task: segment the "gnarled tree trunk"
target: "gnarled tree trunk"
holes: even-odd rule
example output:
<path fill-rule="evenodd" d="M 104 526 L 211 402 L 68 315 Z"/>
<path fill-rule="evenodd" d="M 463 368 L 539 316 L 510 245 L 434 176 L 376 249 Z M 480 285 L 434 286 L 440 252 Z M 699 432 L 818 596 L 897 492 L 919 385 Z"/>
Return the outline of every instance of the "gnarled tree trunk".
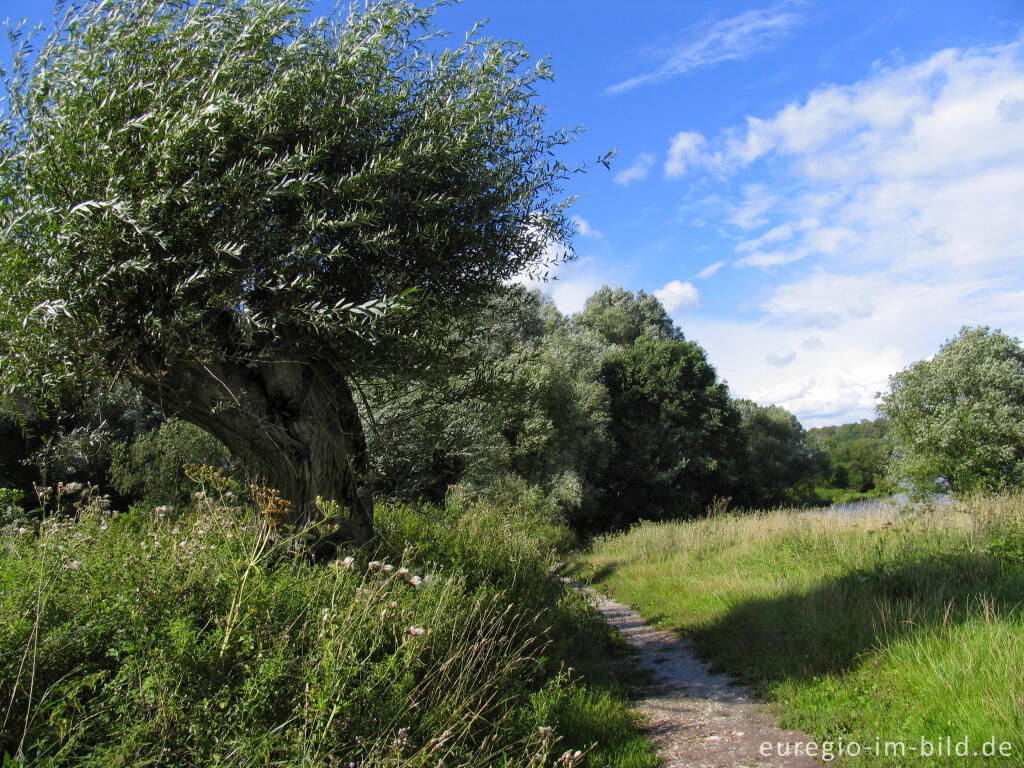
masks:
<path fill-rule="evenodd" d="M 340 375 L 326 374 L 308 363 L 293 361 L 240 364 L 206 364 L 193 360 L 178 360 L 158 375 L 136 374 L 130 376 L 145 395 L 167 411 L 197 425 L 221 440 L 243 464 L 253 471 L 264 486 L 277 489 L 294 507 L 286 524 L 294 530 L 306 530 L 324 516 L 315 503 L 318 495 L 348 509 L 348 518 L 331 523 L 340 526 L 333 543 L 346 541 L 361 545 L 373 535 L 373 500 L 364 484 L 367 468 L 366 446 L 361 421 L 350 387 Z"/>

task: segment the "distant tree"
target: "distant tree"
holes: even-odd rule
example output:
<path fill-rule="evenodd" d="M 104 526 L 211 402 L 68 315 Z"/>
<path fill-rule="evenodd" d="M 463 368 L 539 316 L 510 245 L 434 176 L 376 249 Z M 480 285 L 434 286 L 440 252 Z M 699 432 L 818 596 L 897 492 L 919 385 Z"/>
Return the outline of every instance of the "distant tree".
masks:
<path fill-rule="evenodd" d="M 827 452 L 831 468 L 829 483 L 832 487 L 852 489 L 862 492 L 874 490 L 880 483 L 886 484 L 885 475 L 887 466 L 893 451 L 892 442 L 888 435 L 889 429 L 888 419 L 880 418 L 875 420 L 862 420 L 858 423 L 814 428 L 807 431 L 807 440 L 813 446 Z"/>
<path fill-rule="evenodd" d="M 613 289 L 603 285 L 587 301 L 583 310 L 572 318 L 578 326 L 591 329 L 601 335 L 607 342 L 624 346 L 631 344 L 645 334 L 655 339 L 683 339 L 683 334 L 674 324 L 660 301 L 654 296 L 638 290 L 635 294 L 620 287 Z"/>
<path fill-rule="evenodd" d="M 541 262 L 548 245 L 572 235 L 559 187 L 567 172 L 552 153 L 572 135 L 545 131 L 535 87 L 550 74 L 516 45 L 470 37 L 458 49 L 439 52 L 430 9 L 386 0 L 310 22 L 305 0 L 135 0 L 131 2 L 81 1 L 35 54 L 29 43 L 17 50 L 0 116 L 0 385 L 7 394 L 33 387 L 44 394 L 66 378 L 125 377 L 163 410 L 206 429 L 295 506 L 290 523 L 301 529 L 317 519 L 316 496 L 339 501 L 350 516 L 338 522 L 337 537 L 362 542 L 372 533 L 373 503 L 366 484 L 368 461 L 354 389 L 361 377 L 416 375 L 444 367 L 450 345 L 466 338 L 473 315 L 501 283 Z"/>
<path fill-rule="evenodd" d="M 783 408 L 773 405 L 763 406 L 749 400 L 737 400 L 736 404 L 741 420 L 740 428 L 747 452 L 747 464 L 743 478 L 745 493 L 744 503 L 751 507 L 769 507 L 787 504 L 801 504 L 813 497 L 813 484 L 827 466 L 827 457 L 806 441 L 804 429 L 795 416 Z"/>
<path fill-rule="evenodd" d="M 691 517 L 703 513 L 716 497 L 729 497 L 737 490 L 745 454 L 739 414 L 700 345 L 676 338 L 658 339 L 646 334 L 605 362 L 603 373 L 610 399 L 612 451 L 604 477 L 602 503 L 607 513 L 605 524 L 620 527 L 641 518 L 654 519 Z"/>
<path fill-rule="evenodd" d="M 1024 351 L 1019 340 L 985 327 L 962 329 L 957 337 L 947 341 L 933 359 L 920 361 L 892 377 L 879 409 L 888 419 L 896 452 L 890 470 L 893 480 L 907 479 L 917 493 L 925 493 L 947 486 L 954 495 L 1024 486 Z"/>

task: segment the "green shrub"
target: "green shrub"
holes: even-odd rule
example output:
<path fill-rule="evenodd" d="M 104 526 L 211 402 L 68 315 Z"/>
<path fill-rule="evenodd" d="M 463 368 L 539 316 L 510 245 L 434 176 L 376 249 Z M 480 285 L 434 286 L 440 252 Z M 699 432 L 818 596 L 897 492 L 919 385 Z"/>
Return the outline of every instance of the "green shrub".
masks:
<path fill-rule="evenodd" d="M 20 517 L 24 515 L 23 504 L 23 498 L 24 494 L 19 489 L 4 488 L 0 488 L 0 526 L 8 525 Z"/>
<path fill-rule="evenodd" d="M 134 497 L 149 505 L 168 505 L 180 508 L 187 507 L 198 486 L 183 472 L 186 463 L 226 468 L 230 465 L 230 454 L 218 440 L 195 425 L 173 417 L 160 425 L 156 431 L 144 433 L 131 446 L 121 445 L 112 452 L 111 479 L 116 490 L 125 496 Z"/>

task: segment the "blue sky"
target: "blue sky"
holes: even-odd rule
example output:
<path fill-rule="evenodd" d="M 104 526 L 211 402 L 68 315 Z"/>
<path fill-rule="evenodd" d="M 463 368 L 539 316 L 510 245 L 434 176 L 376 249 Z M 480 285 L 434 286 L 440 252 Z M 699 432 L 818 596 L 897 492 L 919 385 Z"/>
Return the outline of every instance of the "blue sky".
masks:
<path fill-rule="evenodd" d="M 459 40 L 476 19 L 490 18 L 487 35 L 521 41 L 534 56 L 551 56 L 556 81 L 540 90 L 553 128 L 583 124 L 586 133 L 563 153 L 569 163 L 592 161 L 613 148 L 620 150 L 609 172 L 600 166 L 569 181 L 566 192 L 577 196 L 577 261 L 557 269 L 556 280 L 541 286 L 565 313 L 575 311 L 604 283 L 658 294 L 688 338 L 700 343 L 735 395 L 787 407 L 808 427 L 874 417 L 875 394 L 885 389 L 889 375 L 934 352 L 964 324 L 994 326 L 1024 337 L 1024 2 L 1017 0 L 719 2 L 567 0 L 467 0 L 438 12 L 437 22 Z M 2 0 L 0 17 L 46 19 L 51 5 L 34 0 Z"/>

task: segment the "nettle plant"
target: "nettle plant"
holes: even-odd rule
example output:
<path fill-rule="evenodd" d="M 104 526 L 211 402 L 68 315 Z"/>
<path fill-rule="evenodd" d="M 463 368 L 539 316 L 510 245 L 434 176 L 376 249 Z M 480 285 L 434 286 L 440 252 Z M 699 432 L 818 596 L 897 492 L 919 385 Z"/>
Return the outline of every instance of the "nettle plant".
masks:
<path fill-rule="evenodd" d="M 481 38 L 476 29 L 455 49 L 443 49 L 429 9 L 390 0 L 310 20 L 303 0 L 86 0 L 59 5 L 57 26 L 37 50 L 32 35 L 13 34 L 15 53 L 0 117 L 0 383 L 6 395 L 54 392 L 64 381 L 124 377 L 161 408 L 214 434 L 265 484 L 278 489 L 292 504 L 291 524 L 304 528 L 318 517 L 316 497 L 338 501 L 347 512 L 338 523 L 338 538 L 361 543 L 372 534 L 373 502 L 364 480 L 368 460 L 356 399 L 360 379 L 416 377 L 455 365 L 476 312 L 497 287 L 522 270 L 544 270 L 545 248 L 573 234 L 559 186 L 570 172 L 553 154 L 575 131 L 547 131 L 535 88 L 551 74 L 516 45 Z"/>

